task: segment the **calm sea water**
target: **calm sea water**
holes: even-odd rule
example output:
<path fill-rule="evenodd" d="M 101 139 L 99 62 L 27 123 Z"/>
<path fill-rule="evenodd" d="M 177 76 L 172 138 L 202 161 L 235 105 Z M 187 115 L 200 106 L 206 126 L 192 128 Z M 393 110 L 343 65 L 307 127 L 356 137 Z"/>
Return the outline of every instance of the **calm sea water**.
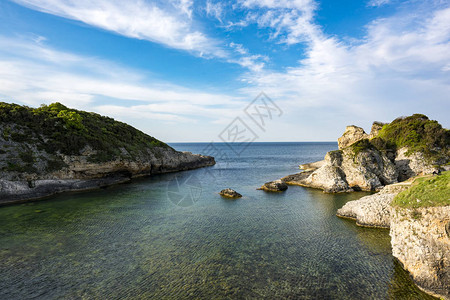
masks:
<path fill-rule="evenodd" d="M 392 257 L 388 230 L 359 228 L 352 221 L 336 218 L 335 211 L 348 201 L 362 197 L 362 193 L 330 195 L 317 190 L 291 186 L 285 193 L 267 193 L 255 189 L 264 183 L 298 171 L 298 164 L 320 160 L 326 152 L 337 148 L 337 143 L 253 143 L 239 157 L 223 143 L 214 145 L 226 154 L 214 167 L 139 179 L 129 183 L 94 191 L 62 194 L 38 202 L 0 207 L 0 299 L 140 299 L 221 298 L 316 299 L 431 299 L 413 285 L 408 275 Z M 175 149 L 197 153 L 206 151 L 207 144 L 172 144 Z M 240 200 L 228 200 L 220 197 L 217 192 L 229 186 L 244 195 Z"/>

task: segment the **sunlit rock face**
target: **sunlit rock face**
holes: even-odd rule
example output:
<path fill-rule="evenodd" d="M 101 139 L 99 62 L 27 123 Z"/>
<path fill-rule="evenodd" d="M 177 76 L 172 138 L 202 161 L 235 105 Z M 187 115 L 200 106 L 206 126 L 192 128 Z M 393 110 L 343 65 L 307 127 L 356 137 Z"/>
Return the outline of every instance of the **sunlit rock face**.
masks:
<path fill-rule="evenodd" d="M 351 126 L 347 126 L 345 131 L 343 135 L 339 138 L 338 139 L 338 145 L 339 149 L 343 149 L 349 146 L 358 141 L 369 137 L 361 127 L 350 125 Z"/>
<path fill-rule="evenodd" d="M 436 207 L 410 209 L 402 208 L 393 208 L 390 225 L 390 232 L 393 255 L 402 263 L 404 268 L 410 272 L 414 280 L 420 288 L 439 297 L 446 299 L 450 299 L 450 238 L 449 234 L 450 222 L 450 206 Z"/>

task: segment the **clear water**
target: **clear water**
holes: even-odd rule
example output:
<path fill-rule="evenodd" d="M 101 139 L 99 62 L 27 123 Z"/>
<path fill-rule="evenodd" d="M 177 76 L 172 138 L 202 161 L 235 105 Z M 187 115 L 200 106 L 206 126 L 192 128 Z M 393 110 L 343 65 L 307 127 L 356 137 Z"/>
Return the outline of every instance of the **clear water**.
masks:
<path fill-rule="evenodd" d="M 0 207 L 0 299 L 140 299 L 151 298 L 162 299 L 198 298 L 221 299 L 225 298 L 352 299 L 432 299 L 413 285 L 407 273 L 396 263 L 391 254 L 389 234 L 388 230 L 359 228 L 352 221 L 336 218 L 335 211 L 348 201 L 362 197 L 362 193 L 331 195 L 316 190 L 292 186 L 284 193 L 267 193 L 255 189 L 264 183 L 298 171 L 298 164 L 322 159 L 326 152 L 337 148 L 336 143 L 254 143 L 238 157 L 225 144 L 215 144 L 228 154 L 228 158 L 219 159 L 215 167 L 138 179 L 132 182 L 94 191 L 61 194 L 38 202 Z M 228 200 L 220 197 L 217 192 L 226 187 L 233 188 L 245 196 L 237 200 Z M 203 151 L 207 144 L 174 144 L 175 149 L 198 153 Z"/>

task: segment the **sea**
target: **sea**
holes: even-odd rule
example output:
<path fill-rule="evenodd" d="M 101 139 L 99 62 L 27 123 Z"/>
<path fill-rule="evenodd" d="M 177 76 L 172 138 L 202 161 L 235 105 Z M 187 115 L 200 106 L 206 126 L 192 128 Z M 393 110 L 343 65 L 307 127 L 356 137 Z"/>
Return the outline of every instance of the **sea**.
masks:
<path fill-rule="evenodd" d="M 240 148 L 224 143 L 178 143 L 169 145 L 178 150 L 215 155 L 217 164 L 212 167 L 135 179 L 130 182 L 92 191 L 64 193 L 33 202 L 0 207 L 0 299 L 434 299 L 419 290 L 391 253 L 389 230 L 357 227 L 354 221 L 336 217 L 336 211 L 347 202 L 365 196 L 369 193 L 327 194 L 319 190 L 290 185 L 284 193 L 269 193 L 256 189 L 266 182 L 299 172 L 299 164 L 322 160 L 327 151 L 337 149 L 337 142 L 317 143 L 252 143 Z M 219 192 L 225 188 L 231 188 L 242 194 L 242 198 L 233 200 L 220 197 Z"/>

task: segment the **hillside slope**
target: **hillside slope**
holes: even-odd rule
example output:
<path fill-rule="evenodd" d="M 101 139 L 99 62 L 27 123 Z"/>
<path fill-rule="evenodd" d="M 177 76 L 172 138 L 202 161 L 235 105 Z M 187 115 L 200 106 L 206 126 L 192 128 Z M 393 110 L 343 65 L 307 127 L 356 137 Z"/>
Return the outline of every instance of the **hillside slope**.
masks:
<path fill-rule="evenodd" d="M 70 109 L 59 103 L 32 108 L 15 104 L 0 103 L 0 204 L 14 201 L 40 197 L 66 190 L 93 188 L 127 180 L 133 177 L 184 170 L 214 165 L 214 157 L 178 152 L 166 144 L 124 123 L 93 113 Z"/>

